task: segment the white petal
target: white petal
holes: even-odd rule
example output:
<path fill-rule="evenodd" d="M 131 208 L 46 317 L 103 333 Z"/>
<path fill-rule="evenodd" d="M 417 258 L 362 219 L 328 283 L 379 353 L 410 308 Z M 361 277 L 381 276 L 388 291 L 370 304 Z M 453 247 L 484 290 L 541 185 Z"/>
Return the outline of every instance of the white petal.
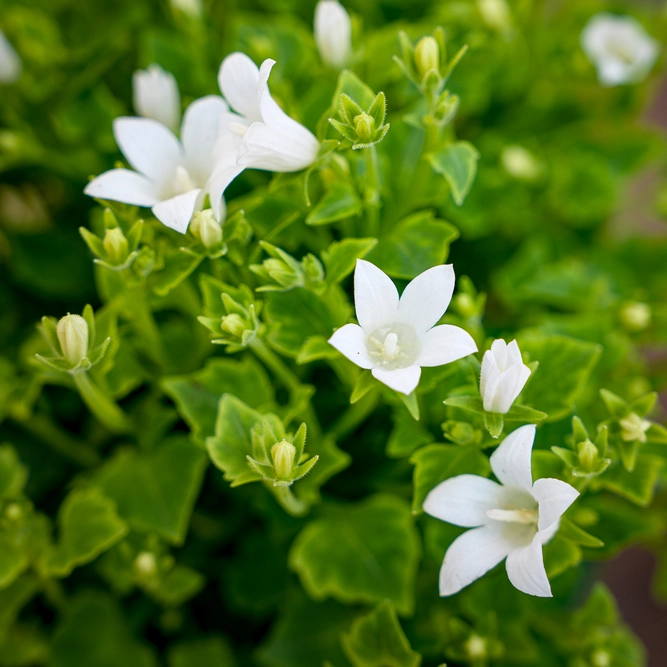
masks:
<path fill-rule="evenodd" d="M 483 356 L 481 367 L 480 382 L 480 393 L 484 402 L 484 409 L 488 411 L 486 405 L 488 395 L 489 399 L 493 396 L 500 381 L 501 376 L 495 356 L 492 350 L 487 350 Z"/>
<path fill-rule="evenodd" d="M 526 367 L 522 365 L 515 365 L 509 367 L 500 375 L 496 384 L 492 387 L 488 387 L 484 395 L 484 409 L 490 412 L 505 414 L 509 411 L 516 397 L 517 397 L 530 374 L 530 370 Z M 527 369 L 528 375 L 524 374 Z"/>
<path fill-rule="evenodd" d="M 154 119 L 166 126 L 173 132 L 177 131 L 181 113 L 180 96 L 177 84 L 172 74 L 163 70 L 158 64 L 152 64 L 145 70 L 138 70 L 133 75 L 133 101 L 136 112 L 141 116 Z"/>
<path fill-rule="evenodd" d="M 534 484 L 531 492 L 533 496 L 538 502 L 539 519 L 538 524 L 538 530 L 542 531 L 550 527 L 554 522 L 558 520 L 579 495 L 579 492 L 570 485 L 562 480 L 550 478 L 537 479 Z"/>
<path fill-rule="evenodd" d="M 506 567 L 509 580 L 515 588 L 527 594 L 539 597 L 552 597 L 550 584 L 546 574 L 543 557 L 542 544 L 538 533 L 529 545 L 512 550 L 507 556 Z"/>
<path fill-rule="evenodd" d="M 423 367 L 441 366 L 477 352 L 477 347 L 472 337 L 462 328 L 451 325 L 439 325 L 427 331 L 422 338 L 422 349 L 416 363 Z"/>
<path fill-rule="evenodd" d="M 530 424 L 518 428 L 508 435 L 490 457 L 490 464 L 495 475 L 504 485 L 520 487 L 532 491 L 531 455 L 537 426 Z"/>
<path fill-rule="evenodd" d="M 398 392 L 408 395 L 418 386 L 421 373 L 421 368 L 417 366 L 387 371 L 377 368 L 372 368 L 372 375 L 379 381 Z"/>
<path fill-rule="evenodd" d="M 408 284 L 401 296 L 399 304 L 399 314 L 400 320 L 413 326 L 417 332 L 425 332 L 436 324 L 446 310 L 451 300 L 455 281 L 454 271 L 452 265 L 440 265 L 429 269 L 416 277 Z"/>
<path fill-rule="evenodd" d="M 452 524 L 465 527 L 477 527 L 489 522 L 487 511 L 502 506 L 504 497 L 502 492 L 503 487 L 492 480 L 475 475 L 465 474 L 445 480 L 433 489 L 427 496 L 423 505 L 423 510 L 429 515 Z"/>
<path fill-rule="evenodd" d="M 451 545 L 447 551 L 440 572 L 440 596 L 447 596 L 453 595 L 492 569 L 508 555 L 514 546 L 512 541 L 505 539 L 503 528 L 492 525 L 485 525 L 466 532 L 457 538 Z"/>
<path fill-rule="evenodd" d="M 557 533 L 560 526 L 560 519 L 558 519 L 550 526 L 544 530 L 538 531 L 537 535 L 543 545 L 548 543 L 555 535 Z"/>
<path fill-rule="evenodd" d="M 364 260 L 357 259 L 354 277 L 354 294 L 356 315 L 360 325 L 368 334 L 372 333 L 376 328 L 393 323 L 396 316 L 399 300 L 397 289 L 391 279 L 381 270 L 371 263 Z"/>
<path fill-rule="evenodd" d="M 198 185 L 204 185 L 211 175 L 215 165 L 214 154 L 224 121 L 229 115 L 227 105 L 221 97 L 213 95 L 209 95 L 190 104 L 185 113 L 181 133 L 181 140 L 185 154 L 186 166 L 190 174 Z"/>
<path fill-rule="evenodd" d="M 259 105 L 258 85 L 259 81 L 259 70 L 255 64 L 245 53 L 235 52 L 226 57 L 221 64 L 218 75 L 218 81 L 222 94 L 233 109 L 251 122 L 261 121 L 261 116 Z"/>
<path fill-rule="evenodd" d="M 174 172 L 177 166 L 182 163 L 183 153 L 179 142 L 171 131 L 154 119 L 122 117 L 114 119 L 113 126 L 114 135 L 121 151 L 133 168 L 153 180 L 159 188 L 164 187 L 173 179 Z"/>
<path fill-rule="evenodd" d="M 22 66 L 21 60 L 17 53 L 3 33 L 0 30 L 0 83 L 12 83 L 18 80 L 20 77 Z"/>
<path fill-rule="evenodd" d="M 152 206 L 160 201 L 154 183 L 149 179 L 141 174 L 125 169 L 115 169 L 103 173 L 88 184 L 84 190 L 85 194 L 96 198 L 117 201 L 138 206 Z"/>
<path fill-rule="evenodd" d="M 211 206 L 218 220 L 222 220 L 221 213 L 221 208 L 223 204 L 223 193 L 231 182 L 242 172 L 244 168 L 235 165 L 220 164 L 215 169 L 207 185 L 207 190 L 209 194 Z"/>
<path fill-rule="evenodd" d="M 187 230 L 189 223 L 196 208 L 199 197 L 202 191 L 200 189 L 196 189 L 161 202 L 152 207 L 152 211 L 156 218 L 166 226 L 179 232 L 184 234 Z"/>
<path fill-rule="evenodd" d="M 336 331 L 331 337 L 328 342 L 350 360 L 362 368 L 367 369 L 373 368 L 374 364 L 368 353 L 366 345 L 366 335 L 363 329 L 359 326 L 355 324 L 347 324 Z"/>
<path fill-rule="evenodd" d="M 340 3 L 336 0 L 320 0 L 316 7 L 314 21 L 314 35 L 317 48 L 324 63 L 339 69 L 345 66 L 352 56 L 351 35 L 351 21 L 349 15 Z"/>
<path fill-rule="evenodd" d="M 503 339 L 495 339 L 492 344 L 490 350 L 494 358 L 498 368 L 502 372 L 508 367 L 508 346 Z"/>
<path fill-rule="evenodd" d="M 506 367 L 514 365 L 519 365 L 523 363 L 521 353 L 518 344 L 516 340 L 512 340 L 506 347 L 506 352 L 507 356 L 506 363 Z"/>

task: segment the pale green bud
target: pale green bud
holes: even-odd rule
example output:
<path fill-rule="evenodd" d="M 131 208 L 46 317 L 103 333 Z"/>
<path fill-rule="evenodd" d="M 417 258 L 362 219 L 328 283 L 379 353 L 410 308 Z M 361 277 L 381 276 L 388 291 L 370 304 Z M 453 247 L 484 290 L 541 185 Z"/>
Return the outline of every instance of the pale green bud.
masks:
<path fill-rule="evenodd" d="M 632 412 L 625 418 L 618 421 L 621 428 L 621 438 L 627 442 L 639 441 L 641 443 L 647 443 L 647 437 L 646 433 L 651 426 L 651 422 L 643 419 L 637 414 Z"/>
<path fill-rule="evenodd" d="M 583 469 L 587 471 L 592 471 L 598 462 L 599 454 L 597 447 L 589 440 L 585 440 L 578 445 L 578 453 L 579 461 Z"/>
<path fill-rule="evenodd" d="M 503 30 L 509 27 L 511 23 L 511 15 L 509 7 L 506 0 L 478 0 L 477 5 L 484 21 L 491 27 L 497 30 Z"/>
<path fill-rule="evenodd" d="M 240 338 L 242 337 L 244 332 L 249 328 L 248 324 L 239 314 L 233 313 L 222 317 L 221 326 L 222 331 L 230 334 L 235 337 Z"/>
<path fill-rule="evenodd" d="M 57 334 L 63 355 L 72 365 L 76 365 L 87 356 L 88 351 L 89 335 L 88 325 L 82 316 L 68 314 L 59 321 L 57 327 Z"/>
<path fill-rule="evenodd" d="M 144 552 L 139 553 L 134 562 L 134 567 L 137 574 L 143 578 L 148 578 L 154 576 L 157 572 L 157 563 L 155 555 L 153 553 L 144 551 Z"/>
<path fill-rule="evenodd" d="M 296 452 L 295 446 L 283 439 L 281 442 L 275 444 L 271 449 L 271 455 L 273 460 L 275 472 L 278 479 L 287 480 L 291 478 L 293 470 Z"/>
<path fill-rule="evenodd" d="M 508 145 L 503 150 L 501 156 L 501 162 L 504 169 L 509 175 L 519 180 L 529 181 L 534 180 L 541 174 L 541 167 L 539 163 L 530 151 L 523 147 L 518 145 Z"/>
<path fill-rule="evenodd" d="M 611 667 L 612 663 L 612 659 L 611 654 L 607 651 L 602 649 L 598 649 L 592 654 L 591 659 L 591 663 L 593 667 Z"/>
<path fill-rule="evenodd" d="M 212 209 L 207 210 L 195 213 L 191 223 L 191 230 L 193 234 L 207 249 L 219 245 L 222 241 L 222 227 L 214 215 Z"/>
<path fill-rule="evenodd" d="M 373 117 L 366 113 L 363 112 L 354 118 L 355 129 L 359 142 L 364 143 L 372 142 L 375 134 L 375 122 Z"/>
<path fill-rule="evenodd" d="M 476 634 L 471 634 L 467 641 L 465 643 L 465 648 L 468 655 L 471 659 L 481 659 L 487 657 L 487 640 Z"/>
<path fill-rule="evenodd" d="M 430 36 L 425 36 L 416 44 L 414 55 L 415 65 L 417 70 L 421 77 L 431 70 L 439 71 L 440 63 L 440 55 L 438 43 L 434 37 Z"/>
<path fill-rule="evenodd" d="M 651 309 L 647 304 L 640 302 L 631 302 L 624 306 L 620 313 L 620 317 L 623 324 L 629 331 L 641 331 L 647 328 L 651 321 Z"/>
<path fill-rule="evenodd" d="M 17 521 L 21 518 L 23 514 L 23 510 L 18 503 L 12 503 L 7 506 L 5 510 L 5 517 L 11 521 Z"/>
<path fill-rule="evenodd" d="M 103 242 L 103 246 L 109 261 L 114 264 L 122 264 L 127 260 L 129 252 L 129 247 L 128 242 L 122 231 L 119 227 L 106 230 Z"/>

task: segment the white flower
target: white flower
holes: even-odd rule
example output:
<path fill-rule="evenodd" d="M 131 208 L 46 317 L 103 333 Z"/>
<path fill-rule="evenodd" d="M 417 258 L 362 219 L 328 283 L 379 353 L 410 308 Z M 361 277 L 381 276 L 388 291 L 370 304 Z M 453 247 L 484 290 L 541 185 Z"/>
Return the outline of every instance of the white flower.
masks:
<path fill-rule="evenodd" d="M 12 83 L 18 80 L 21 74 L 22 64 L 18 55 L 1 30 L 0 32 L 0 83 Z"/>
<path fill-rule="evenodd" d="M 202 13 L 202 0 L 170 0 L 171 4 L 174 9 L 182 12 L 194 18 L 199 18 Z"/>
<path fill-rule="evenodd" d="M 210 191 L 213 208 L 231 181 L 246 167 L 278 172 L 290 172 L 304 169 L 315 161 L 320 145 L 312 133 L 285 113 L 271 97 L 268 87 L 268 78 L 275 61 L 268 59 L 264 61 L 259 69 L 247 55 L 236 51 L 224 59 L 219 70 L 218 79 L 223 96 L 236 113 L 227 113 L 223 123 L 223 132 L 216 148 L 217 164 Z"/>
<path fill-rule="evenodd" d="M 492 455 L 490 461 L 493 472 L 502 484 L 474 475 L 460 475 L 442 482 L 429 493 L 423 505 L 424 511 L 439 519 L 455 525 L 472 528 L 457 538 L 447 550 L 440 573 L 440 596 L 453 595 L 486 573 L 506 558 L 506 569 L 510 581 L 519 591 L 540 597 L 551 597 L 551 588 L 545 571 L 542 548 L 557 532 L 561 516 L 580 494 L 572 486 L 558 479 L 542 478 L 532 483 L 531 452 L 535 435 L 535 425 L 525 425 L 510 433 Z"/>
<path fill-rule="evenodd" d="M 314 27 L 315 41 L 321 57 L 324 63 L 336 69 L 342 69 L 349 61 L 352 55 L 351 32 L 352 34 L 350 16 L 342 5 L 336 0 L 320 0 L 315 8 Z"/>
<path fill-rule="evenodd" d="M 207 96 L 194 102 L 186 109 L 179 139 L 164 125 L 153 119 L 125 117 L 115 119 L 113 127 L 115 137 L 121 151 L 129 163 L 136 171 L 125 169 L 113 169 L 102 174 L 89 183 L 84 192 L 93 197 L 117 201 L 139 206 L 151 207 L 154 214 L 164 225 L 185 234 L 194 212 L 202 207 L 206 194 L 210 193 L 209 180 L 214 168 L 214 147 L 220 132 L 221 124 L 228 111 L 226 103 L 218 96 Z M 211 203 L 220 221 L 224 215 L 224 201 L 214 202 L 211 196 Z"/>
<path fill-rule="evenodd" d="M 451 325 L 434 326 L 446 311 L 452 296 L 455 279 L 452 265 L 436 266 L 422 273 L 409 283 L 400 297 L 392 280 L 382 271 L 371 263 L 358 259 L 356 265 L 354 280 L 354 293 L 356 314 L 359 324 L 348 324 L 337 330 L 329 340 L 330 344 L 361 368 L 370 369 L 374 377 L 396 391 L 409 395 L 418 385 L 422 367 L 441 366 L 476 352 L 477 348 L 471 336 L 464 329 Z"/>
<path fill-rule="evenodd" d="M 175 79 L 171 73 L 165 71 L 158 64 L 152 64 L 145 70 L 137 70 L 133 76 L 133 101 L 135 110 L 137 114 L 146 118 L 151 118 L 160 122 L 174 132 L 178 130 L 181 112 L 181 105 L 178 87 Z"/>
<path fill-rule="evenodd" d="M 525 385 L 531 373 L 530 368 L 523 363 L 519 347 L 515 340 L 508 344 L 502 338 L 493 342 L 490 350 L 485 352 L 481 366 L 480 391 L 483 401 L 484 411 L 503 414 L 507 413 Z"/>
<path fill-rule="evenodd" d="M 584 52 L 597 69 L 600 82 L 606 86 L 616 86 L 622 84 L 639 82 L 645 78 L 656 61 L 659 51 L 658 42 L 649 35 L 637 20 L 629 16 L 618 16 L 608 13 L 599 13 L 591 18 L 581 34 L 581 42 Z"/>

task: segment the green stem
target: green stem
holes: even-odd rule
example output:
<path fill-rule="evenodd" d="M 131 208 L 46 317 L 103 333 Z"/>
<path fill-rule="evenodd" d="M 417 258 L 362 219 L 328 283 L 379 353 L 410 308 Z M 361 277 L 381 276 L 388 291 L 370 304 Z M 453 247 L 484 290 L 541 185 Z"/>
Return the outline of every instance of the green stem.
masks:
<path fill-rule="evenodd" d="M 366 167 L 366 176 L 365 201 L 368 220 L 367 227 L 367 232 L 370 236 L 378 238 L 379 233 L 379 212 L 381 205 L 381 191 L 378 160 L 376 146 L 373 145 L 364 150 L 364 154 Z"/>
<path fill-rule="evenodd" d="M 129 419 L 116 403 L 91 380 L 86 372 L 73 374 L 75 384 L 84 402 L 97 419 L 107 428 L 113 432 L 118 433 L 125 433 L 131 431 L 131 424 Z"/>
<path fill-rule="evenodd" d="M 354 431 L 364 422 L 375 409 L 378 403 L 379 393 L 377 390 L 372 390 L 358 401 L 350 406 L 332 426 L 327 435 L 337 441 L 341 440 Z"/>
<path fill-rule="evenodd" d="M 296 497 L 291 490 L 290 486 L 270 486 L 273 493 L 279 503 L 288 514 L 297 517 L 304 516 L 308 511 L 308 506 Z"/>
<path fill-rule="evenodd" d="M 164 366 L 166 356 L 159 330 L 148 301 L 145 285 L 139 285 L 132 289 L 127 289 L 125 303 L 126 314 L 135 332 L 137 347 L 160 367 Z"/>
<path fill-rule="evenodd" d="M 65 609 L 67 602 L 63 587 L 60 582 L 53 578 L 40 575 L 40 583 L 43 591 L 46 598 L 53 607 L 59 610 Z"/>

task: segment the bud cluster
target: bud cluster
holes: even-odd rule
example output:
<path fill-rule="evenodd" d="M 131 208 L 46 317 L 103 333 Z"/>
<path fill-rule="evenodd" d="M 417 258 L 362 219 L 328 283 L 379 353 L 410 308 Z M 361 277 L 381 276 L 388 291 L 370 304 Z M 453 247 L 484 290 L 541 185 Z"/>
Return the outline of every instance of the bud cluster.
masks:
<path fill-rule="evenodd" d="M 298 287 L 304 287 L 320 294 L 326 287 L 324 280 L 324 270 L 320 261 L 313 254 L 308 254 L 299 262 L 283 250 L 264 241 L 260 241 L 260 246 L 271 256 L 261 264 L 254 264 L 249 267 L 251 271 L 259 276 L 268 283 L 260 287 L 255 291 L 285 291 Z"/>
<path fill-rule="evenodd" d="M 104 222 L 105 230 L 104 237 L 99 237 L 83 227 L 78 228 L 84 240 L 95 257 L 94 262 L 113 271 L 121 271 L 130 267 L 138 255 L 137 249 L 141 238 L 143 227 L 143 221 L 139 220 L 132 226 L 126 235 L 120 227 L 116 218 L 110 209 L 105 209 L 104 214 Z"/>
<path fill-rule="evenodd" d="M 552 451 L 562 460 L 566 463 L 571 470 L 571 474 L 575 477 L 588 478 L 596 477 L 605 471 L 611 463 L 611 459 L 606 457 L 608 442 L 608 428 L 604 424 L 600 427 L 594 442 L 590 440 L 589 435 L 580 418 L 575 415 L 573 422 L 572 449 L 557 447 L 552 447 Z"/>
<path fill-rule="evenodd" d="M 194 213 L 189 229 L 193 236 L 199 241 L 206 251 L 206 254 L 214 258 L 222 256 L 226 251 L 223 241 L 223 233 L 222 226 L 215 216 L 212 209 L 205 209 L 205 210 Z"/>
<path fill-rule="evenodd" d="M 329 118 L 329 123 L 352 144 L 352 149 L 361 149 L 370 147 L 380 142 L 385 136 L 390 126 L 385 120 L 386 116 L 386 99 L 384 93 L 380 92 L 376 96 L 369 108 L 365 111 L 351 98 L 345 94 L 341 94 L 339 115 L 342 120 Z"/>

